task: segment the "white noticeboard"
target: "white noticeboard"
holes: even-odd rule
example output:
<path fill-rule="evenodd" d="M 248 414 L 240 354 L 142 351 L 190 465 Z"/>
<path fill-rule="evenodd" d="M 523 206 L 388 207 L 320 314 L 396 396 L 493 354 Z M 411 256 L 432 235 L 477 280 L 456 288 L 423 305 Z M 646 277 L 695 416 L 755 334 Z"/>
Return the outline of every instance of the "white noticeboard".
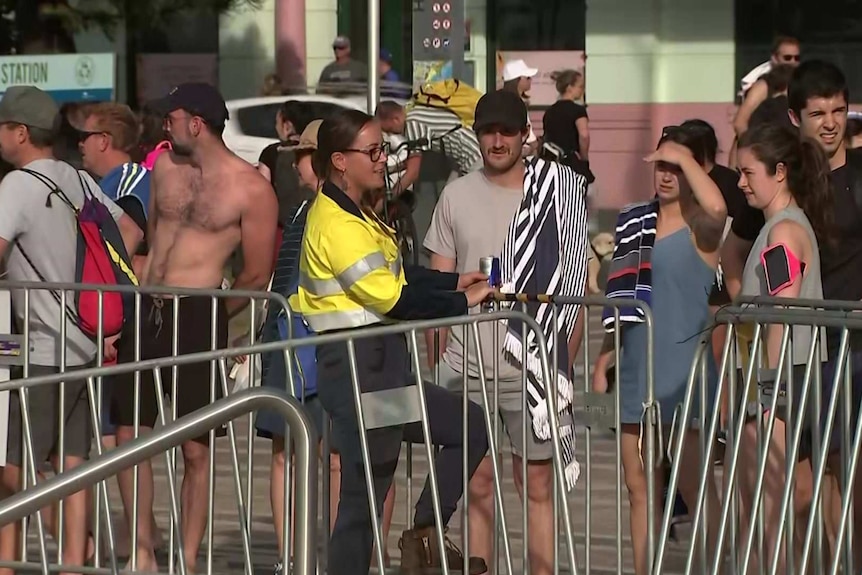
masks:
<path fill-rule="evenodd" d="M 9 391 L 2 391 L 0 394 L 0 467 L 5 466 L 6 462 L 9 424 Z M 11 303 L 11 293 L 6 290 L 0 290 L 0 338 L 6 334 L 11 334 L 12 330 Z M 0 383 L 5 382 L 10 380 L 10 368 L 6 365 L 0 365 Z M 4 345 L 3 350 L 7 349 Z"/>

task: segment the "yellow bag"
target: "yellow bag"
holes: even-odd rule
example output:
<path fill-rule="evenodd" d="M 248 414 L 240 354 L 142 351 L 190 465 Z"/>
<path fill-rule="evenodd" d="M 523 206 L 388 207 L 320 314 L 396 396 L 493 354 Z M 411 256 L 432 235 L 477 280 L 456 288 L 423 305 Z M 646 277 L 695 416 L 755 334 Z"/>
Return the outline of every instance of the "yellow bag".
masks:
<path fill-rule="evenodd" d="M 447 79 L 424 84 L 420 87 L 418 93 L 414 94 L 411 104 L 446 109 L 457 115 L 465 127 L 472 128 L 474 122 L 476 105 L 483 94 L 478 90 L 456 79 Z"/>

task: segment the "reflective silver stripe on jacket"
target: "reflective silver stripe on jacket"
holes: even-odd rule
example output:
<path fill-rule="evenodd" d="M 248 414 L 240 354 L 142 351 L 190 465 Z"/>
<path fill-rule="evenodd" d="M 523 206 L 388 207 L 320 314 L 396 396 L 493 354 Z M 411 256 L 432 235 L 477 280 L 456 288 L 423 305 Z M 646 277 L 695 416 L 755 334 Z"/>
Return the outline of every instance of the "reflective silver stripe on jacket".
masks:
<path fill-rule="evenodd" d="M 334 330 L 354 328 L 377 324 L 383 322 L 383 317 L 365 308 L 361 308 L 356 310 L 332 312 L 313 314 L 305 314 L 304 318 L 312 330 L 317 333 Z"/>
<path fill-rule="evenodd" d="M 350 266 L 335 278 L 327 279 L 316 279 L 309 276 L 304 272 L 300 271 L 300 286 L 306 291 L 316 296 L 323 297 L 341 294 L 370 273 L 382 267 L 387 267 L 387 262 L 383 253 L 378 251 L 365 256 Z M 400 275 L 402 265 L 400 256 L 388 266 L 396 278 Z"/>

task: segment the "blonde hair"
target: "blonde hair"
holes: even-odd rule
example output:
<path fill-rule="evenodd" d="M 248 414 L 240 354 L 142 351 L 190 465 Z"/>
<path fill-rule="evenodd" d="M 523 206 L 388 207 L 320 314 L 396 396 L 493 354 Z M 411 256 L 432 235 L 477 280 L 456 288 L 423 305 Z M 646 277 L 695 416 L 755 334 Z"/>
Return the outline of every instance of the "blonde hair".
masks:
<path fill-rule="evenodd" d="M 567 88 L 573 85 L 582 77 L 582 73 L 573 69 L 566 69 L 553 72 L 550 77 L 555 83 L 555 87 L 559 94 L 564 94 Z"/>
<path fill-rule="evenodd" d="M 104 102 L 93 105 L 87 109 L 87 118 L 96 117 L 97 130 L 110 134 L 112 138 L 112 144 L 115 149 L 131 154 L 137 149 L 140 129 L 136 115 L 127 105 L 110 102 Z"/>

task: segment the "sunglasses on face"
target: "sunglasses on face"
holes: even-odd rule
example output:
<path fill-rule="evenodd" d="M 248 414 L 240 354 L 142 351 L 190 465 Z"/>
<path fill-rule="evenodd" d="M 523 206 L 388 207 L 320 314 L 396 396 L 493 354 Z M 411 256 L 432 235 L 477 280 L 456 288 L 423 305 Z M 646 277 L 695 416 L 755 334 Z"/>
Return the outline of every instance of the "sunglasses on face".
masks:
<path fill-rule="evenodd" d="M 800 61 L 800 55 L 798 54 L 791 54 L 787 55 L 781 55 L 780 59 L 784 62 L 796 62 Z"/>
<path fill-rule="evenodd" d="M 79 143 L 82 143 L 89 139 L 90 137 L 98 135 L 108 135 L 103 131 L 94 131 L 78 130 L 78 139 Z"/>

